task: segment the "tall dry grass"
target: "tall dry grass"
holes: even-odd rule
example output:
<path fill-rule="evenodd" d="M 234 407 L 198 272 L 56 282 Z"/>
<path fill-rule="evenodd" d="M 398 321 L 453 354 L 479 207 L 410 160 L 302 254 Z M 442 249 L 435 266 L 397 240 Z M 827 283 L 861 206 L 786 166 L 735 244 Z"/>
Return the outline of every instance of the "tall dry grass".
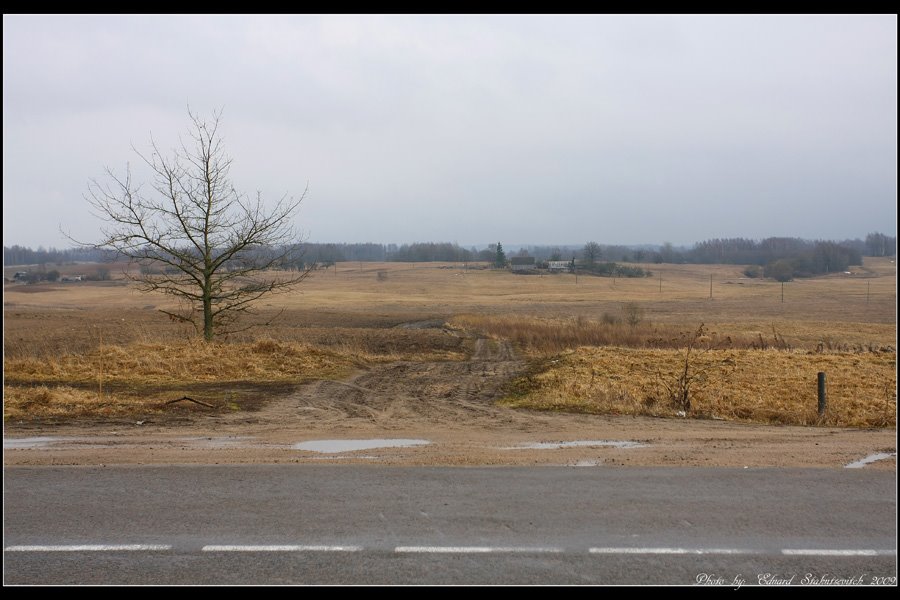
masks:
<path fill-rule="evenodd" d="M 511 341 L 522 351 L 531 356 L 545 356 L 584 346 L 608 346 L 632 348 L 676 349 L 684 346 L 685 338 L 696 325 L 687 329 L 682 325 L 652 323 L 645 320 L 632 326 L 616 315 L 606 314 L 599 321 L 581 316 L 561 319 L 519 316 L 461 315 L 448 320 L 450 326 L 481 335 Z M 777 349 L 781 350 L 804 349 L 823 351 L 893 351 L 893 346 L 874 343 L 865 344 L 842 342 L 830 337 L 824 337 L 817 341 L 794 340 L 782 334 L 775 324 L 766 332 L 750 333 L 708 328 L 700 342 L 700 347 L 721 346 L 737 349 Z"/>
<path fill-rule="evenodd" d="M 314 377 L 334 377 L 346 371 L 353 363 L 348 358 L 306 345 L 263 339 L 253 343 L 235 344 L 193 342 L 157 343 L 138 343 L 127 345 L 103 345 L 85 353 L 39 358 L 30 357 L 5 359 L 4 366 L 6 383 L 66 383 L 88 384 L 102 380 L 108 383 L 143 385 L 183 383 L 233 381 L 292 381 Z"/>
<path fill-rule="evenodd" d="M 705 373 L 692 388 L 692 409 L 687 416 L 767 423 L 861 427 L 895 427 L 897 402 L 896 352 L 832 353 L 801 351 L 731 349 L 706 352 L 692 357 L 692 368 Z M 529 374 L 514 381 L 504 404 L 512 407 L 626 415 L 677 416 L 680 407 L 668 390 L 679 376 L 684 365 L 684 352 L 670 349 L 651 349 L 582 347 L 545 361 Z M 819 371 L 826 371 L 828 407 L 825 420 L 820 421 L 817 414 L 816 376 Z"/>
<path fill-rule="evenodd" d="M 263 339 L 252 343 L 240 344 L 207 344 L 202 342 L 136 343 L 125 345 L 102 345 L 89 352 L 41 358 L 29 357 L 4 359 L 4 419 L 119 415 L 159 413 L 166 399 L 176 399 L 182 394 L 208 398 L 214 393 L 221 408 L 242 408 L 230 400 L 248 388 L 276 393 L 272 386 L 301 383 L 314 379 L 336 379 L 347 375 L 357 363 L 351 358 L 302 344 Z"/>
<path fill-rule="evenodd" d="M 660 328 L 642 324 L 630 326 L 621 322 L 600 322 L 581 317 L 565 319 L 543 319 L 535 317 L 509 316 L 460 315 L 451 319 L 448 324 L 457 328 L 493 338 L 511 341 L 520 349 L 529 353 L 548 354 L 580 346 L 602 346 L 613 345 L 631 347 L 645 346 L 649 340 L 673 336 L 676 330 L 666 327 Z"/>
<path fill-rule="evenodd" d="M 150 400 L 147 396 L 118 393 L 113 394 L 64 386 L 48 385 L 28 386 L 4 385 L 4 420 L 39 419 L 66 419 L 80 417 L 131 417 L 137 415 L 147 415 L 158 414 L 164 411 L 164 405 L 160 402 Z"/>

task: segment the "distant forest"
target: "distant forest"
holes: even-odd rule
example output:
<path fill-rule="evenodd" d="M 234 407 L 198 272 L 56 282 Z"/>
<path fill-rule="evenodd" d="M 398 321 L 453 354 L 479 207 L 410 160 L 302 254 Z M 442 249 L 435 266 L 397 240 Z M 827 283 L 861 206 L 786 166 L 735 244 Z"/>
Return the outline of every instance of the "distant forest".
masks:
<path fill-rule="evenodd" d="M 892 256 L 896 254 L 896 238 L 878 232 L 868 234 L 865 240 L 830 241 L 780 237 L 757 240 L 741 238 L 713 239 L 697 243 L 692 248 L 676 247 L 669 243 L 656 246 L 623 246 L 589 242 L 583 246 L 523 246 L 505 251 L 510 256 L 533 256 L 537 261 L 560 260 L 618 261 L 628 263 L 658 263 L 725 264 L 748 265 L 744 272 L 751 277 L 762 276 L 786 279 L 846 270 L 850 265 L 861 265 L 863 256 Z M 407 244 L 347 243 L 305 243 L 302 262 L 306 264 L 330 264 L 349 261 L 362 262 L 493 262 L 497 255 L 497 245 L 492 244 L 483 249 L 462 247 L 451 242 L 422 242 Z M 116 256 L 111 252 L 89 248 L 56 249 L 40 247 L 36 249 L 16 245 L 4 248 L 4 266 L 62 264 L 76 262 L 100 262 L 113 260 Z"/>
<path fill-rule="evenodd" d="M 4 266 L 31 265 L 46 265 L 55 264 L 60 266 L 67 263 L 80 262 L 102 262 L 115 260 L 115 253 L 109 251 L 90 248 L 57 249 L 53 248 L 46 249 L 40 245 L 36 250 L 22 246 L 14 245 L 10 247 L 4 246 Z"/>

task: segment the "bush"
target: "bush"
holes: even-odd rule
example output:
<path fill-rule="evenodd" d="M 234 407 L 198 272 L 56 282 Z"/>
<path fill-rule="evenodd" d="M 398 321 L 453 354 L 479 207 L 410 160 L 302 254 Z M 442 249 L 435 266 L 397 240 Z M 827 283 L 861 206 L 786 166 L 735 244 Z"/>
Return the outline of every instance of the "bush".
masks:
<path fill-rule="evenodd" d="M 608 313 L 604 312 L 601 319 L 604 324 L 611 325 L 615 325 L 621 323 L 621 319 L 615 316 Z"/>
<path fill-rule="evenodd" d="M 646 271 L 639 267 L 632 267 L 620 265 L 617 265 L 616 270 L 616 274 L 620 277 L 637 278 L 649 276 L 652 274 L 648 271 Z"/>
<path fill-rule="evenodd" d="M 757 265 L 752 265 L 745 268 L 742 273 L 749 278 L 758 278 L 762 277 L 763 273 L 763 269 Z"/>
<path fill-rule="evenodd" d="M 635 302 L 628 302 L 622 307 L 625 321 L 629 326 L 634 327 L 643 321 L 644 317 L 644 310 Z"/>
<path fill-rule="evenodd" d="M 764 271 L 765 276 L 775 279 L 778 281 L 783 282 L 792 281 L 794 274 L 794 267 L 791 262 L 785 259 L 781 259 L 772 262 L 767 265 Z"/>
<path fill-rule="evenodd" d="M 606 262 L 602 263 L 596 263 L 589 266 L 585 266 L 586 271 L 596 275 L 607 277 L 638 278 L 649 276 L 650 273 L 639 267 L 635 267 L 618 264 L 614 262 Z"/>

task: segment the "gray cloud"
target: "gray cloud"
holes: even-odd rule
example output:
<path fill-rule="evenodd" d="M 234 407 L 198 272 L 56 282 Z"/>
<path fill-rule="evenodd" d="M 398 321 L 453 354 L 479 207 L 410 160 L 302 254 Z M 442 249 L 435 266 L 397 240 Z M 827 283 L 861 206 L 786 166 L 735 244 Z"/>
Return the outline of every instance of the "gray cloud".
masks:
<path fill-rule="evenodd" d="M 602 243 L 691 242 L 717 236 L 838 238 L 862 236 L 872 230 L 893 231 L 896 218 L 896 16 L 551 17 L 413 16 L 154 16 L 148 17 L 4 16 L 4 243 L 64 246 L 57 224 L 85 240 L 97 235 L 83 199 L 88 179 L 136 160 L 128 145 L 146 148 L 150 132 L 165 149 L 187 128 L 187 105 L 202 113 L 224 107 L 224 130 L 237 187 L 273 198 L 311 186 L 298 224 L 316 241 L 377 241 L 454 240 L 467 245 L 500 239 L 511 244 L 598 241 Z"/>

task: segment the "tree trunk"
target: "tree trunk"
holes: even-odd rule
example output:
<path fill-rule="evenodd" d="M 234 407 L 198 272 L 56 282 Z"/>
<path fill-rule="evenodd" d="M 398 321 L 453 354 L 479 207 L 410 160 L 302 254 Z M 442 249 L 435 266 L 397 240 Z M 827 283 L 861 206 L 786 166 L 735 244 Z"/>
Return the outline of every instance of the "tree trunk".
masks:
<path fill-rule="evenodd" d="M 203 320 L 204 326 L 203 328 L 204 338 L 206 342 L 212 341 L 214 336 L 213 321 L 213 316 L 211 298 L 211 291 L 208 282 L 203 291 Z"/>

